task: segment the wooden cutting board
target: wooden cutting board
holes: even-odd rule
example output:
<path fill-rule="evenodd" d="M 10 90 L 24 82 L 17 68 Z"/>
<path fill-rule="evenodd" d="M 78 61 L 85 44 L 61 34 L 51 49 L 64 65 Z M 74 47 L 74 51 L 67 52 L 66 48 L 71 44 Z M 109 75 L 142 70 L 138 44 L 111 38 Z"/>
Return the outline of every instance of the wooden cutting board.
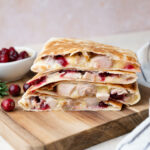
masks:
<path fill-rule="evenodd" d="M 141 96 L 141 101 L 136 105 L 132 107 L 125 108 L 121 111 L 110 111 L 88 112 L 64 112 L 60 111 L 54 112 L 25 112 L 17 106 L 15 111 L 7 113 L 0 110 L 0 134 L 17 150 L 74 150 L 78 150 L 83 149 L 98 143 L 108 140 L 126 133 L 130 131 L 138 125 L 142 121 L 148 116 L 148 100 L 150 96 L 150 89 L 141 85 L 139 85 Z M 22 80 L 15 82 L 21 86 L 29 79 L 34 75 L 30 73 L 25 76 Z M 16 102 L 21 97 L 15 98 Z"/>

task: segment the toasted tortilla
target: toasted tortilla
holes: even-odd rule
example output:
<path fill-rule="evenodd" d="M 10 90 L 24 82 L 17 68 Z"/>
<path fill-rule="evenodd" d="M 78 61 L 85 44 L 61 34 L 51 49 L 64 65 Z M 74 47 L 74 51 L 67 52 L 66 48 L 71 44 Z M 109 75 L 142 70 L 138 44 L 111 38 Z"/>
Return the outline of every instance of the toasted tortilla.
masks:
<path fill-rule="evenodd" d="M 81 52 L 83 56 L 87 59 L 89 59 L 89 54 L 87 53 L 91 53 L 95 54 L 109 57 L 113 61 L 117 61 L 119 64 L 120 65 L 114 68 L 112 67 L 108 68 L 110 69 L 105 69 L 105 68 L 102 70 L 120 70 L 134 72 L 139 72 L 140 70 L 140 66 L 137 60 L 135 53 L 127 49 L 122 49 L 118 47 L 108 45 L 95 42 L 86 40 L 73 39 L 69 38 L 52 38 L 46 43 L 42 51 L 38 56 L 35 61 L 32 67 L 31 68 L 32 71 L 36 72 L 40 72 L 55 71 L 58 69 L 62 69 L 64 68 L 63 66 L 59 65 L 51 65 L 43 60 L 44 57 L 49 56 L 53 57 L 59 55 L 66 56 L 66 55 L 71 57 L 72 56 L 77 53 Z M 66 68 L 75 68 L 80 70 L 99 71 L 99 69 L 95 70 L 95 68 L 91 67 L 87 64 L 88 65 L 85 64 L 84 66 L 72 65 L 68 65 L 64 67 Z M 134 69 L 129 70 L 125 68 L 120 68 L 121 64 L 122 66 L 124 64 L 130 64 L 134 65 Z"/>

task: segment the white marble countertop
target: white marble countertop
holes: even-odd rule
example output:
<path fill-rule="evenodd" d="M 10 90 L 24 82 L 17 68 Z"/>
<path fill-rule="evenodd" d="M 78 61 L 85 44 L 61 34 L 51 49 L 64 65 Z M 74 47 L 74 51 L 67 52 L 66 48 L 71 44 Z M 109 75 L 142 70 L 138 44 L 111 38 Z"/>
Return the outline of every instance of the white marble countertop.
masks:
<path fill-rule="evenodd" d="M 119 46 L 123 48 L 128 48 L 134 51 L 135 51 L 139 48 L 145 43 L 148 41 L 150 41 L 150 31 L 143 31 L 145 32 L 140 32 L 130 33 L 126 34 L 114 35 L 103 37 L 98 37 L 90 38 L 90 39 L 114 45 Z M 126 136 L 124 135 L 119 137 L 118 137 L 108 141 L 98 144 L 87 149 L 88 150 L 114 150 L 116 146 L 119 142 L 120 141 Z M 1 136 L 0 138 L 0 150 L 14 150 Z M 34 46 L 37 47 L 37 46 L 38 45 Z"/>

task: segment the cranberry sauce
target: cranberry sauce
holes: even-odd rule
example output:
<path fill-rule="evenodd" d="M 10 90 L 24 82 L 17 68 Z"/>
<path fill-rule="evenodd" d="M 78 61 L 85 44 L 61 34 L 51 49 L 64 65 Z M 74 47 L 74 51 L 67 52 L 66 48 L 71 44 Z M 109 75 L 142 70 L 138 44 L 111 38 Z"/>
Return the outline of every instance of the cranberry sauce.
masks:
<path fill-rule="evenodd" d="M 109 76 L 115 77 L 119 77 L 121 75 L 117 74 L 114 74 L 106 72 L 101 72 L 103 73 L 99 73 L 99 75 L 101 79 L 101 81 L 105 81 L 105 78 Z"/>
<path fill-rule="evenodd" d="M 129 64 L 123 68 L 128 69 L 130 70 L 135 68 L 134 67 L 132 64 L 131 64 Z"/>
<path fill-rule="evenodd" d="M 44 77 L 41 77 L 37 79 L 30 81 L 32 82 L 26 83 L 29 84 L 30 86 L 33 85 L 37 85 L 41 84 L 46 81 L 46 76 L 42 76 Z"/>
<path fill-rule="evenodd" d="M 109 106 L 102 101 L 100 102 L 99 103 L 99 107 L 103 108 L 107 108 Z"/>
<path fill-rule="evenodd" d="M 69 64 L 68 63 L 64 56 L 58 55 L 59 56 L 55 56 L 54 59 L 58 61 L 57 62 L 63 66 L 64 67 L 65 67 Z"/>
<path fill-rule="evenodd" d="M 59 73 L 63 73 L 59 76 L 62 77 L 63 77 L 68 73 L 79 73 L 84 74 L 85 72 L 86 71 L 74 70 L 60 70 Z"/>
<path fill-rule="evenodd" d="M 108 75 L 109 76 L 113 75 L 107 72 L 102 72 L 104 73 L 99 73 L 99 75 L 101 79 L 101 81 L 105 81 L 105 79 Z"/>
<path fill-rule="evenodd" d="M 112 94 L 110 94 L 110 99 L 115 100 L 124 100 L 124 98 L 126 95 L 125 94 L 119 95 L 116 93 Z"/>
<path fill-rule="evenodd" d="M 40 109 L 43 110 L 49 109 L 51 107 L 47 104 L 45 104 L 45 100 L 43 100 L 40 105 Z"/>

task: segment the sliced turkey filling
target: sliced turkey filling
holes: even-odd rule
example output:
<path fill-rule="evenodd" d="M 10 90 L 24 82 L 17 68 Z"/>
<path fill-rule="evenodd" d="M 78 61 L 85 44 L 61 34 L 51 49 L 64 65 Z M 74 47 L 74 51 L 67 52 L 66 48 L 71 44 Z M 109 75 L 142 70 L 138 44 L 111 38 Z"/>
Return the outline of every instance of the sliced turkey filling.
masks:
<path fill-rule="evenodd" d="M 120 102 L 126 104 L 132 104 L 132 103 L 134 100 L 135 96 L 134 92 L 128 90 L 120 87 L 116 87 L 108 86 L 104 84 L 99 85 L 97 84 L 88 83 L 80 82 L 73 83 L 67 82 L 63 81 L 65 82 L 60 82 L 52 84 L 46 85 L 45 86 L 38 89 L 35 91 L 41 94 L 47 94 L 60 97 L 66 98 L 70 98 L 76 100 L 82 98 L 88 99 L 89 97 L 93 97 L 97 99 L 99 102 L 104 101 L 102 102 L 106 101 L 111 100 Z"/>
<path fill-rule="evenodd" d="M 44 95 L 36 96 L 38 95 L 31 95 L 31 96 L 23 98 L 23 99 L 19 101 L 19 105 L 25 109 L 25 110 L 32 111 L 37 111 L 42 110 L 40 111 L 49 110 L 64 110 L 73 111 L 88 110 L 97 111 L 101 109 L 105 110 L 121 110 L 122 106 L 122 104 L 118 102 L 115 102 L 110 100 L 106 102 L 101 101 L 101 102 L 96 98 L 94 97 L 82 98 L 75 100 L 67 98 L 67 99 L 60 98 L 52 96 Z"/>
<path fill-rule="evenodd" d="M 126 72 L 126 73 L 122 71 L 118 71 L 100 72 L 89 71 L 71 70 L 62 70 L 58 71 L 44 74 L 41 76 L 40 77 L 38 76 L 33 79 L 29 81 L 28 82 L 29 85 L 40 86 L 42 83 L 42 86 L 53 81 L 67 80 L 84 81 L 89 82 L 106 83 L 125 84 L 129 84 L 134 83 L 137 79 L 137 75 L 134 73 L 130 73 Z"/>
<path fill-rule="evenodd" d="M 97 82 L 104 83 L 102 82 L 106 83 L 127 84 L 132 83 L 136 81 L 137 77 L 135 73 L 126 73 L 119 71 L 100 72 L 88 71 L 72 70 L 61 70 L 60 72 L 59 70 L 60 78 L 73 79 L 81 79 L 86 81 Z"/>
<path fill-rule="evenodd" d="M 111 58 L 111 56 L 109 56 L 97 54 L 90 52 L 82 52 L 84 53 L 79 52 L 71 55 L 67 54 L 69 55 L 46 56 L 42 57 L 42 59 L 31 67 L 33 71 L 38 69 L 39 73 L 40 72 L 50 69 L 48 70 L 52 70 L 61 69 L 62 67 L 71 68 L 78 68 L 83 70 L 87 69 L 92 70 L 100 70 L 98 69 L 105 70 L 124 70 L 134 72 L 135 70 L 136 69 L 140 67 L 135 63 L 132 63 L 121 60 L 116 59 L 116 60 Z"/>

